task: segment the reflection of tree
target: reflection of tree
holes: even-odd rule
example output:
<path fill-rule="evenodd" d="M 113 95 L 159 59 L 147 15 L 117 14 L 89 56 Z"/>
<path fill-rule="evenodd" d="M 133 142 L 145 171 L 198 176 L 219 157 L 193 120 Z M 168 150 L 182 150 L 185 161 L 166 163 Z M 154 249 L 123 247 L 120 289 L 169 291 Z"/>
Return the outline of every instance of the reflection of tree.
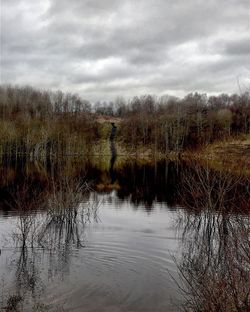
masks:
<path fill-rule="evenodd" d="M 16 282 L 16 289 L 18 296 L 24 300 L 25 296 L 28 294 L 35 299 L 39 297 L 40 292 L 44 286 L 41 279 L 39 275 L 39 267 L 38 267 L 40 256 L 39 252 L 35 249 L 30 248 L 26 247 L 20 249 L 16 251 L 18 256 L 13 263 L 16 271 L 15 274 Z"/>
<path fill-rule="evenodd" d="M 179 269 L 182 280 L 184 284 L 183 291 L 186 298 L 184 311 L 250 311 L 250 220 L 247 215 L 239 214 L 228 214 L 231 207 L 238 208 L 238 212 L 246 210 L 244 205 L 249 205 L 249 201 L 244 195 L 240 202 L 233 190 L 241 187 L 242 179 L 238 177 L 235 181 L 230 175 L 220 173 L 220 180 L 218 180 L 218 175 L 208 169 L 196 168 L 196 178 L 186 176 L 186 189 L 185 200 L 189 200 L 189 206 L 194 210 L 189 214 L 185 214 L 180 218 L 184 229 L 182 238 L 183 244 L 183 249 L 181 261 L 179 265 Z M 202 212 L 197 213 L 198 210 Z"/>
<path fill-rule="evenodd" d="M 37 207 L 38 212 L 27 211 L 27 204 L 22 205 L 21 198 L 19 197 L 20 216 L 18 217 L 17 226 L 12 236 L 15 243 L 17 256 L 13 262 L 15 270 L 15 283 L 16 295 L 23 300 L 26 298 L 32 298 L 36 301 L 43 287 L 42 279 L 39 275 L 41 265 L 41 261 L 45 261 L 48 266 L 49 278 L 61 271 L 63 275 L 69 268 L 72 249 L 84 247 L 84 231 L 86 223 L 96 219 L 97 208 L 95 204 L 91 205 L 88 201 L 89 186 L 85 183 L 83 184 L 76 180 L 63 178 L 59 183 L 53 182 L 52 191 L 49 192 L 41 204 L 41 208 L 43 212 L 39 212 L 39 207 Z M 44 207 L 48 208 L 45 211 Z"/>
<path fill-rule="evenodd" d="M 151 164 L 142 164 L 135 162 L 126 164 L 121 170 L 117 172 L 117 180 L 119 181 L 120 189 L 116 192 L 120 200 L 129 200 L 135 207 L 142 204 L 145 205 L 147 210 L 151 210 L 155 201 L 163 202 L 167 202 L 168 206 L 174 206 L 177 202 L 177 186 L 179 182 L 178 177 L 179 176 L 177 164 L 171 161 L 162 161 Z"/>
<path fill-rule="evenodd" d="M 249 311 L 250 307 L 250 245 L 249 241 L 250 227 L 249 220 L 245 219 L 241 216 L 209 215 L 199 215 L 188 216 L 185 222 L 184 246 L 181 263 L 179 267 L 181 276 L 185 286 L 185 292 L 186 297 L 185 310 L 198 311 Z"/>
<path fill-rule="evenodd" d="M 180 188 L 181 199 L 185 207 L 195 210 L 200 211 L 204 209 L 207 209 L 215 211 L 247 211 L 250 207 L 249 197 L 250 195 L 250 180 L 242 174 L 234 175 L 229 171 L 217 171 L 213 170 L 207 166 L 203 166 L 196 163 L 191 163 L 182 170 Z"/>
<path fill-rule="evenodd" d="M 26 202 L 26 209 L 37 209 L 38 203 L 42 208 L 42 203 L 49 193 L 51 194 L 54 189 L 53 185 L 58 185 L 62 176 L 69 176 L 81 182 L 83 176 L 85 181 L 90 181 L 93 188 L 99 191 L 108 192 L 112 192 L 115 188 L 118 197 L 120 201 L 129 201 L 136 207 L 141 205 L 145 206 L 147 210 L 151 210 L 155 202 L 166 202 L 170 208 L 180 204 L 185 207 L 194 207 L 193 202 L 200 200 L 200 209 L 210 201 L 211 206 L 218 209 L 220 202 L 225 200 L 224 190 L 226 189 L 227 205 L 230 209 L 237 209 L 235 203 L 245 200 L 245 209 L 249 208 L 247 199 L 250 195 L 250 191 L 249 182 L 241 177 L 235 176 L 228 171 L 227 173 L 215 171 L 191 162 L 175 162 L 168 160 L 164 160 L 153 163 L 148 163 L 137 161 L 128 161 L 122 165 L 118 163 L 114 166 L 116 159 L 112 155 L 109 165 L 109 170 L 103 168 L 93 160 L 79 162 L 67 161 L 63 159 L 56 162 L 47 162 L 46 165 L 40 163 L 12 164 L 9 168 L 5 170 L 5 176 L 9 177 L 8 181 L 0 181 L 0 193 L 1 197 L 0 206 L 8 212 L 10 206 L 15 210 L 19 211 L 20 196 L 22 203 Z M 213 198 L 210 198 L 206 188 L 217 190 L 217 193 L 213 192 Z M 226 182 L 227 188 L 224 187 L 225 175 L 229 176 Z M 10 199 L 10 193 L 14 195 Z M 218 201 L 215 204 L 216 196 Z M 36 201 L 32 200 L 36 196 Z M 217 196 L 219 193 L 222 197 Z"/>

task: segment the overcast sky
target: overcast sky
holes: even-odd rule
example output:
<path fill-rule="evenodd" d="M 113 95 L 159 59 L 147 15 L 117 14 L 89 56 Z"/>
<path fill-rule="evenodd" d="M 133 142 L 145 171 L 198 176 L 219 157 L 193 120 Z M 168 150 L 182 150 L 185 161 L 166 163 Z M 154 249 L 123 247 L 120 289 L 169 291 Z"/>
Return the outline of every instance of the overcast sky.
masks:
<path fill-rule="evenodd" d="M 1 0 L 1 83 L 8 83 L 54 89 L 79 93 L 83 97 L 92 101 L 101 100 L 111 100 L 118 96 L 131 96 L 149 93 L 158 95 L 169 94 L 180 96 L 195 91 L 213 93 L 227 92 L 231 93 L 239 91 L 238 81 L 242 90 L 250 83 L 250 0 L 244 0 L 69 0 Z"/>

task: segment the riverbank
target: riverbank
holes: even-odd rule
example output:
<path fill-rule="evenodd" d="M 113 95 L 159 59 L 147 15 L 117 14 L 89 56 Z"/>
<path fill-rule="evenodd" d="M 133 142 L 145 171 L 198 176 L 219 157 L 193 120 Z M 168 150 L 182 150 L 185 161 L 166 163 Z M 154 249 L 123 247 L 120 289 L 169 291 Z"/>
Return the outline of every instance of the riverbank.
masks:
<path fill-rule="evenodd" d="M 242 135 L 242 136 L 232 139 L 224 141 L 216 142 L 206 146 L 201 149 L 193 151 L 186 151 L 182 153 L 182 159 L 194 159 L 204 163 L 208 164 L 215 169 L 220 170 L 228 170 L 250 176 L 250 135 Z"/>

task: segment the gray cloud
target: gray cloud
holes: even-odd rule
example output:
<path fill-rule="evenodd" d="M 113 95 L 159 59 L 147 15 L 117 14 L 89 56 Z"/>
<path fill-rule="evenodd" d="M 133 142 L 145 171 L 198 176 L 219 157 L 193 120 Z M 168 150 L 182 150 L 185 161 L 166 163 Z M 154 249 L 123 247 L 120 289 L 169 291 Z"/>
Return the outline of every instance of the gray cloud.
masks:
<path fill-rule="evenodd" d="M 80 93 L 84 97 L 93 101 L 103 99 L 111 99 L 118 95 L 130 96 L 146 93 L 181 95 L 188 92 L 198 91 L 205 92 L 237 92 L 237 76 L 242 75 L 249 75 L 247 69 L 250 59 L 250 5 L 247 0 L 189 0 L 136 0 L 71 0 L 2 0 L 1 21 L 1 83 L 31 84 L 36 87 L 49 88 Z"/>
<path fill-rule="evenodd" d="M 226 54 L 235 55 L 246 55 L 250 57 L 250 33 L 249 36 L 241 39 L 231 41 L 226 44 L 225 50 Z"/>

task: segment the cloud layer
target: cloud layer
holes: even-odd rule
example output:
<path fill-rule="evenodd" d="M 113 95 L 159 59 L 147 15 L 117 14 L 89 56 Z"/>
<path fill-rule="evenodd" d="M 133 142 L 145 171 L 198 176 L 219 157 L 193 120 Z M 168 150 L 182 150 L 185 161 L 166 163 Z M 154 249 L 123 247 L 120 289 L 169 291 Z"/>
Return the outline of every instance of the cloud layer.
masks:
<path fill-rule="evenodd" d="M 1 83 L 28 84 L 42 88 L 61 89 L 65 91 L 77 92 L 91 101 L 102 100 L 110 100 L 119 95 L 129 97 L 146 93 L 182 95 L 194 91 L 214 93 L 223 92 L 238 92 L 238 80 L 243 87 L 247 84 L 250 71 L 250 2 L 246 0 L 135 0 L 19 0 L 1 0 Z"/>

